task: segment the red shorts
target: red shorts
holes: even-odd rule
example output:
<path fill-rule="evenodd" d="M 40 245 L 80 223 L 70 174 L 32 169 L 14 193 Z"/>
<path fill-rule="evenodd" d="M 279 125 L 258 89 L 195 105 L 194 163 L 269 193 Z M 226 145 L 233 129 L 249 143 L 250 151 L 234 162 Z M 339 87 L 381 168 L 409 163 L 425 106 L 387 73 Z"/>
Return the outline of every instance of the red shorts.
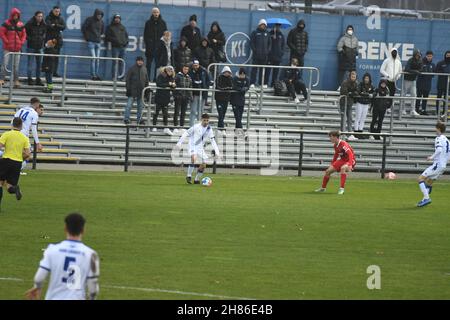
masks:
<path fill-rule="evenodd" d="M 331 164 L 336 171 L 341 171 L 342 166 L 347 165 L 348 165 L 351 171 L 353 171 L 356 164 L 356 162 L 354 161 L 351 162 L 344 160 L 341 159 L 336 161 Z"/>

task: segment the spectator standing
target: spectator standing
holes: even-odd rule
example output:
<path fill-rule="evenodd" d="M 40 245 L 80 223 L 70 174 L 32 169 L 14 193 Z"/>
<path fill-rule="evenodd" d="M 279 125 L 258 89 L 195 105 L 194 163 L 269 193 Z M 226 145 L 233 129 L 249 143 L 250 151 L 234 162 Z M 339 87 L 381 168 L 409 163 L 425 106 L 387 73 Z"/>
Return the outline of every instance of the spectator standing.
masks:
<path fill-rule="evenodd" d="M 253 59 L 252 64 L 259 65 L 267 65 L 268 61 L 268 57 L 270 52 L 271 46 L 271 38 L 267 30 L 267 23 L 265 19 L 261 19 L 258 24 L 257 29 L 253 31 L 250 37 L 250 44 L 252 51 L 253 55 Z M 251 73 L 251 79 L 250 81 L 253 86 L 256 82 L 257 73 L 259 70 L 259 76 L 258 85 L 264 80 L 262 78 L 263 68 L 252 68 Z M 268 83 L 264 83 L 265 85 Z"/>
<path fill-rule="evenodd" d="M 111 23 L 107 27 L 105 33 L 105 42 L 110 43 L 111 45 L 111 57 L 125 59 L 126 48 L 129 42 L 128 38 L 129 36 L 126 28 L 121 22 L 121 18 L 120 14 L 114 14 Z M 114 81 L 115 77 L 116 67 L 117 61 L 113 59 L 112 64 L 112 78 Z M 122 72 L 123 64 L 120 60 L 117 70 L 117 76 Z"/>
<path fill-rule="evenodd" d="M 181 31 L 181 37 L 185 37 L 187 40 L 187 45 L 194 53 L 198 46 L 200 46 L 201 42 L 202 39 L 200 30 L 197 26 L 197 17 L 195 14 L 191 16 L 189 20 L 189 24 L 183 27 Z"/>
<path fill-rule="evenodd" d="M 346 117 L 347 131 L 350 132 L 352 131 L 352 109 L 355 104 L 356 100 L 355 100 L 358 95 L 358 86 L 357 75 L 356 71 L 351 71 L 347 80 L 344 80 L 341 86 L 340 91 L 340 95 L 346 95 L 347 99 L 342 98 L 340 103 L 341 113 L 341 117 Z M 348 137 L 348 140 L 356 140 L 353 134 Z M 343 130 L 345 128 L 340 128 Z M 345 103 L 346 100 L 347 106 Z"/>
<path fill-rule="evenodd" d="M 447 101 L 448 81 L 448 76 L 438 76 L 437 91 L 437 98 L 443 98 Z M 436 73 L 445 73 L 449 74 L 450 72 L 450 50 L 446 51 L 446 52 L 444 56 L 444 60 L 441 61 L 437 64 L 436 69 Z M 445 115 L 445 109 L 448 108 L 448 107 L 445 102 L 442 102 L 443 107 L 441 115 Z M 441 101 L 436 101 L 436 114 L 439 114 L 439 107 L 441 103 Z"/>
<path fill-rule="evenodd" d="M 284 74 L 283 79 L 286 84 L 286 87 L 290 97 L 298 104 L 301 100 L 296 95 L 302 93 L 305 100 L 309 97 L 306 88 L 306 86 L 301 78 L 301 74 L 300 70 L 295 68 L 295 67 L 299 67 L 299 63 L 297 58 L 292 57 L 290 66 L 294 68 L 284 69 Z"/>
<path fill-rule="evenodd" d="M 52 81 L 54 73 L 54 69 L 57 65 L 55 61 L 58 57 L 50 56 L 44 56 L 42 65 L 42 69 L 45 73 L 46 81 L 46 86 L 44 89 L 44 93 L 52 93 L 53 87 L 53 81 Z M 57 54 L 58 50 L 58 44 L 57 39 L 52 39 L 47 41 L 44 47 L 44 54 L 49 54 L 53 55 Z"/>
<path fill-rule="evenodd" d="M 370 133 L 381 133 L 383 121 L 385 116 L 386 111 L 390 106 L 390 99 L 380 98 L 376 97 L 383 97 L 390 96 L 390 94 L 386 79 L 381 79 L 379 83 L 378 87 L 375 91 L 374 96 L 372 107 L 372 120 L 370 128 Z M 374 136 L 376 137 L 373 139 L 380 140 L 380 136 Z"/>
<path fill-rule="evenodd" d="M 423 67 L 422 58 L 420 51 L 416 49 L 413 53 L 413 57 L 409 59 L 405 67 L 404 82 L 404 86 L 402 96 L 405 97 L 409 94 L 413 98 L 417 98 L 417 85 L 416 81 L 418 76 L 422 70 Z M 415 111 L 416 100 L 412 98 L 410 107 L 410 114 L 414 116 L 418 116 L 420 114 Z M 406 111 L 403 112 L 406 114 Z"/>
<path fill-rule="evenodd" d="M 224 128 L 224 121 L 229 102 L 230 102 L 231 94 L 230 92 L 233 88 L 233 82 L 231 69 L 227 66 L 225 66 L 216 81 L 216 87 L 215 98 L 217 107 L 218 115 L 218 129 L 221 130 L 222 134 L 226 135 Z"/>
<path fill-rule="evenodd" d="M 402 64 L 396 48 L 391 48 L 391 56 L 385 59 L 381 67 L 380 72 L 383 77 L 387 80 L 387 85 L 389 89 L 390 96 L 395 96 L 396 90 L 396 82 L 401 76 L 402 68 Z M 392 100 L 390 100 L 390 106 L 392 106 Z"/>
<path fill-rule="evenodd" d="M 0 30 L 0 38 L 3 43 L 3 63 L 2 67 L 0 71 L 0 84 L 3 84 L 4 82 L 6 71 L 6 67 L 9 66 L 9 59 L 13 59 L 13 74 L 14 87 L 19 87 L 19 71 L 20 55 L 8 55 L 9 52 L 20 52 L 22 47 L 25 42 L 27 38 L 26 31 L 25 27 L 23 23 L 20 19 L 21 13 L 19 9 L 13 8 L 10 13 L 9 19 L 8 19 L 1 25 Z"/>
<path fill-rule="evenodd" d="M 305 22 L 303 19 L 298 22 L 296 27 L 289 32 L 287 40 L 287 44 L 290 49 L 290 60 L 294 57 L 298 59 L 299 63 L 299 66 L 304 66 L 304 57 L 308 49 L 309 39 L 308 34 L 305 30 Z"/>
<path fill-rule="evenodd" d="M 339 65 L 338 82 L 340 83 L 344 81 L 348 76 L 346 74 L 353 70 L 356 70 L 356 58 L 358 55 L 358 49 L 359 45 L 358 42 L 358 38 L 354 34 L 354 29 L 352 25 L 348 25 L 345 33 L 338 42 L 337 46 L 337 50 L 339 57 Z"/>
<path fill-rule="evenodd" d="M 44 21 L 44 15 L 42 11 L 37 11 L 31 19 L 26 23 L 25 27 L 27 35 L 27 53 L 33 53 L 42 54 L 45 42 L 46 30 L 47 28 Z M 27 69 L 28 85 L 35 85 L 42 86 L 44 85 L 40 79 L 42 56 L 27 56 Z M 35 59 L 36 67 L 35 73 L 36 77 L 36 82 L 33 81 L 32 76 L 32 63 Z"/>
<path fill-rule="evenodd" d="M 129 125 L 130 121 L 130 115 L 132 106 L 135 100 L 136 101 L 138 110 L 137 111 L 137 124 L 146 124 L 142 118 L 142 111 L 143 107 L 142 102 L 142 90 L 149 85 L 148 73 L 144 64 L 144 58 L 140 56 L 136 58 L 136 63 L 128 71 L 126 77 L 126 95 L 128 99 L 124 114 L 124 123 Z"/>
<path fill-rule="evenodd" d="M 189 74 L 192 80 L 193 84 L 193 88 L 203 89 L 207 89 L 209 86 L 209 82 L 210 82 L 208 73 L 206 69 L 201 66 L 198 60 L 193 60 L 192 68 Z M 193 91 L 193 99 L 191 104 L 190 115 L 190 126 L 195 125 L 203 111 L 203 94 L 199 91 Z"/>
<path fill-rule="evenodd" d="M 368 112 L 370 106 L 375 92 L 375 88 L 372 84 L 372 79 L 370 73 L 365 73 L 362 80 L 359 84 L 358 89 L 358 95 L 360 96 L 356 99 L 357 103 L 356 104 L 354 128 L 354 132 L 362 133 L 364 129 L 365 122 Z M 364 139 L 366 138 L 362 135 L 357 138 Z"/>
<path fill-rule="evenodd" d="M 174 75 L 174 70 L 172 66 L 167 66 L 162 68 L 160 73 L 156 79 L 156 85 L 158 89 L 156 90 L 155 99 L 156 108 L 155 112 L 153 116 L 153 125 L 156 126 L 159 113 L 162 111 L 163 115 L 164 131 L 167 135 L 173 135 L 173 134 L 168 127 L 168 106 L 170 102 L 171 92 L 176 86 Z M 157 128 L 153 128 L 153 132 L 157 132 Z"/>
<path fill-rule="evenodd" d="M 227 61 L 224 49 L 224 46 L 226 42 L 225 35 L 221 29 L 219 23 L 215 20 L 211 25 L 210 31 L 207 36 L 210 46 L 214 52 L 214 58 L 215 62 L 225 62 Z"/>
<path fill-rule="evenodd" d="M 181 71 L 183 66 L 190 63 L 192 60 L 192 53 L 191 49 L 187 46 L 187 40 L 184 36 L 179 40 L 179 44 L 178 46 L 174 51 L 174 56 L 175 68 L 176 72 L 180 72 Z"/>
<path fill-rule="evenodd" d="M 83 24 L 81 30 L 83 34 L 84 38 L 87 42 L 90 53 L 92 57 L 96 58 L 100 58 L 101 41 L 101 37 L 104 33 L 104 24 L 103 19 L 104 13 L 99 9 L 95 9 L 93 16 L 87 18 Z M 100 59 L 91 59 L 91 80 L 102 80 L 99 76 L 99 67 Z"/>
<path fill-rule="evenodd" d="M 152 14 L 149 20 L 147 20 L 145 24 L 144 35 L 146 62 L 147 60 L 146 66 L 148 73 L 150 79 L 155 80 L 158 67 L 157 54 L 157 48 L 160 40 L 163 35 L 164 31 L 168 30 L 167 25 L 162 16 L 158 8 L 154 7 L 152 10 Z M 150 76 L 151 74 L 151 68 L 154 60 L 155 64 L 154 70 L 152 79 Z"/>
<path fill-rule="evenodd" d="M 158 45 L 157 52 L 157 62 L 158 68 L 167 66 L 171 66 L 174 65 L 174 57 L 172 40 L 172 36 L 171 32 L 166 30 L 161 38 Z"/>
<path fill-rule="evenodd" d="M 215 57 L 213 49 L 210 48 L 208 38 L 203 38 L 201 44 L 194 52 L 194 59 L 198 60 L 200 64 L 208 73 L 209 74 L 208 68 L 210 64 L 215 62 Z M 204 91 L 203 93 L 202 91 L 203 102 L 205 106 L 208 106 L 208 91 Z M 206 87 L 209 87 L 209 83 L 208 86 Z"/>
<path fill-rule="evenodd" d="M 245 95 L 248 90 L 250 85 L 250 80 L 246 75 L 245 68 L 240 68 L 236 75 L 233 79 L 233 90 L 230 100 L 232 107 L 235 119 L 235 129 L 242 129 L 242 118 L 244 110 L 245 104 Z"/>
<path fill-rule="evenodd" d="M 268 60 L 269 65 L 278 66 L 280 65 L 284 54 L 285 46 L 285 38 L 281 30 L 281 24 L 276 24 L 274 28 L 269 33 L 271 40 L 271 47 L 269 55 L 269 62 Z M 265 83 L 269 83 L 269 79 L 272 72 L 271 88 L 273 87 L 276 80 L 278 80 L 279 68 L 267 68 L 265 76 Z"/>
<path fill-rule="evenodd" d="M 45 23 L 47 27 L 46 37 L 45 41 L 56 39 L 56 46 L 55 51 L 54 49 L 55 54 L 59 55 L 63 46 L 63 38 L 62 34 L 66 27 L 66 24 L 64 20 L 61 16 L 61 10 L 59 6 L 54 6 L 46 18 Z M 56 65 L 52 67 L 54 77 L 61 77 L 57 72 L 59 63 L 59 57 L 55 57 L 53 61 Z"/>
<path fill-rule="evenodd" d="M 417 96 L 419 97 L 428 98 L 431 90 L 432 80 L 434 76 L 432 75 L 424 75 L 420 74 L 417 79 Z M 423 65 L 422 70 L 423 73 L 431 73 L 435 72 L 436 65 L 433 62 L 433 51 L 427 51 L 425 56 L 422 61 Z M 416 100 L 416 112 L 422 115 L 428 115 L 426 110 L 427 106 L 427 100 Z"/>
<path fill-rule="evenodd" d="M 175 90 L 174 93 L 175 106 L 174 115 L 174 126 L 178 126 L 178 116 L 180 120 L 179 125 L 184 128 L 185 122 L 185 116 L 189 103 L 193 100 L 193 96 L 192 91 L 186 90 Z M 184 65 L 181 72 L 178 73 L 175 78 L 176 88 L 192 88 L 192 80 L 189 74 L 189 65 Z M 178 134 L 178 129 L 174 129 L 174 134 Z"/>

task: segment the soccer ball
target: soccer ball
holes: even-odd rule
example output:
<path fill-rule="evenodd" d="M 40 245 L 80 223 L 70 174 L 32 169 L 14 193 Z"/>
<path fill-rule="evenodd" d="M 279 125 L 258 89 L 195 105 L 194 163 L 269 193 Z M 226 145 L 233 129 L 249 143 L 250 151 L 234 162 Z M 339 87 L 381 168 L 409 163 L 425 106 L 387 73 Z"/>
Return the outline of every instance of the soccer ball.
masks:
<path fill-rule="evenodd" d="M 212 184 L 212 179 L 209 177 L 204 177 L 201 181 L 201 183 L 203 186 L 210 187 Z"/>
<path fill-rule="evenodd" d="M 397 178 L 396 174 L 393 172 L 389 172 L 385 174 L 385 178 L 389 180 L 393 180 Z"/>

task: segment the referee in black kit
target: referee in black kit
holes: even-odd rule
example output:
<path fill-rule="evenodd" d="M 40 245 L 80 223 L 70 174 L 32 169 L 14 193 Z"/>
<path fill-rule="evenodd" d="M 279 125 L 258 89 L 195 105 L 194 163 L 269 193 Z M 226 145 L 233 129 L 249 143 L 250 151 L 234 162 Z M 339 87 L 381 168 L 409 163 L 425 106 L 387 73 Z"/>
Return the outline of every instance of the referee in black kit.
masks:
<path fill-rule="evenodd" d="M 24 135 L 21 131 L 22 127 L 22 120 L 17 117 L 13 119 L 12 126 L 13 126 L 12 130 L 3 133 L 0 139 L 0 147 L 5 149 L 1 160 L 0 161 L 0 205 L 3 195 L 3 187 L 6 183 L 8 192 L 11 194 L 15 194 L 17 200 L 21 200 L 22 196 L 18 183 L 23 160 L 30 159 L 31 155 L 29 138 Z"/>

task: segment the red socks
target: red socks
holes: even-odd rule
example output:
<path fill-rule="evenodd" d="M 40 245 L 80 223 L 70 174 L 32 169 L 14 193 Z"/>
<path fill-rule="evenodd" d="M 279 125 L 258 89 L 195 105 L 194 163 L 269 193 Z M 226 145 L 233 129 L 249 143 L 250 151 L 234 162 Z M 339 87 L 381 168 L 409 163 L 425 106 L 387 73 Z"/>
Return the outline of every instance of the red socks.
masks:
<path fill-rule="evenodd" d="M 347 174 L 341 174 L 340 177 L 340 187 L 342 188 L 346 187 L 345 186 L 347 176 Z"/>
<path fill-rule="evenodd" d="M 325 175 L 323 178 L 322 188 L 326 189 L 324 188 L 326 188 L 328 183 L 330 179 L 330 176 Z"/>

